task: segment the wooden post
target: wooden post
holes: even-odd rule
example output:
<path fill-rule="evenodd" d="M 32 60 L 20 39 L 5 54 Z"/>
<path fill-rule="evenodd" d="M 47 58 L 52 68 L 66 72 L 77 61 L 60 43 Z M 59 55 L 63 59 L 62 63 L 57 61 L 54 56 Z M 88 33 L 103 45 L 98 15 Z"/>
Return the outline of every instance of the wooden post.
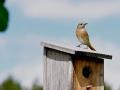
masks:
<path fill-rule="evenodd" d="M 44 78 L 43 82 L 44 80 L 43 86 L 44 84 L 44 90 L 104 90 L 104 59 L 112 59 L 112 56 L 110 55 L 99 53 L 93 51 L 87 50 L 82 50 L 76 47 L 72 48 L 65 47 L 51 43 L 43 42 L 42 43 L 44 50 Z"/>

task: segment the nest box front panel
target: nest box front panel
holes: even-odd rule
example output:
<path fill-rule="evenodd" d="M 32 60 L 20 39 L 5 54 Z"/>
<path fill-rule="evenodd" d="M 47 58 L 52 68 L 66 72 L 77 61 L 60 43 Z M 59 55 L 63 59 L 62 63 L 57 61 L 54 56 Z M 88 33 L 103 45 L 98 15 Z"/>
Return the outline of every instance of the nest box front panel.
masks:
<path fill-rule="evenodd" d="M 73 58 L 73 64 L 74 72 L 73 70 L 74 74 L 74 85 L 77 85 L 77 88 L 79 85 L 79 89 L 81 87 L 87 87 L 89 86 L 94 87 L 98 87 L 103 86 L 104 80 L 104 61 L 105 60 L 96 58 L 84 57 L 77 57 Z M 77 90 L 76 88 L 75 90 Z M 87 90 L 86 88 L 85 90 Z"/>

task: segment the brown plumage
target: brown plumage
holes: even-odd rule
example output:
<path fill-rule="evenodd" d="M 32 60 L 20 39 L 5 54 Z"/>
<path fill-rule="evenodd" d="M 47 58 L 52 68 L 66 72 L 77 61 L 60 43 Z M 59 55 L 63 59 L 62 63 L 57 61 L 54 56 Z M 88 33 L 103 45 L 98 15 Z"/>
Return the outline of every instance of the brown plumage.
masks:
<path fill-rule="evenodd" d="M 96 51 L 91 44 L 89 38 L 89 36 L 85 28 L 85 25 L 88 23 L 82 24 L 84 23 L 79 23 L 81 24 L 78 24 L 76 31 L 76 35 L 81 44 L 77 46 L 80 46 L 82 44 L 86 45 L 92 50 Z"/>

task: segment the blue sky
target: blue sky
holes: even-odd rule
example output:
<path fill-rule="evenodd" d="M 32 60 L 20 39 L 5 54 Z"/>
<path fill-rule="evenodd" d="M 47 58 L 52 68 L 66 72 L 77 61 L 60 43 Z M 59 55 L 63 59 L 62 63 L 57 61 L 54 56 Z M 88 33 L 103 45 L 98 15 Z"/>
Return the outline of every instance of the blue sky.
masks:
<path fill-rule="evenodd" d="M 120 80 L 118 80 L 120 75 L 120 73 L 118 69 L 120 68 L 120 62 L 119 58 L 120 48 L 119 43 L 120 45 L 120 37 L 119 39 L 120 31 L 120 1 L 118 0 L 99 0 L 101 1 L 94 0 L 88 1 L 90 0 L 7 0 L 6 3 L 6 7 L 8 8 L 10 15 L 10 19 L 9 26 L 6 32 L 4 33 L 0 33 L 0 55 L 1 57 L 0 64 L 1 62 L 0 69 L 1 78 L 0 76 L 0 82 L 2 82 L 7 76 L 12 74 L 18 80 L 24 85 L 27 86 L 31 86 L 32 82 L 37 78 L 39 79 L 40 84 L 42 84 L 42 49 L 40 45 L 41 40 L 42 41 L 48 41 L 57 42 L 63 44 L 69 44 L 76 45 L 78 42 L 76 38 L 74 33 L 77 25 L 80 22 L 87 22 L 89 23 L 86 28 L 90 36 L 91 41 L 95 48 L 99 51 L 110 53 L 114 56 L 112 61 L 108 60 L 105 60 L 105 80 L 116 89 L 117 89 L 120 84 Z"/>

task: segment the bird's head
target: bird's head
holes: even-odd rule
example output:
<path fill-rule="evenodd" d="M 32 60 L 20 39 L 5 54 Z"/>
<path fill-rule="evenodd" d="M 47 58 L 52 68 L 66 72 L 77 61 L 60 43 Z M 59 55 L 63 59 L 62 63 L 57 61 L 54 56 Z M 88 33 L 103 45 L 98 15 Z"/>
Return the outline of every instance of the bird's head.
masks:
<path fill-rule="evenodd" d="M 89 23 L 79 23 L 77 27 L 78 28 L 85 28 L 85 26 Z"/>

